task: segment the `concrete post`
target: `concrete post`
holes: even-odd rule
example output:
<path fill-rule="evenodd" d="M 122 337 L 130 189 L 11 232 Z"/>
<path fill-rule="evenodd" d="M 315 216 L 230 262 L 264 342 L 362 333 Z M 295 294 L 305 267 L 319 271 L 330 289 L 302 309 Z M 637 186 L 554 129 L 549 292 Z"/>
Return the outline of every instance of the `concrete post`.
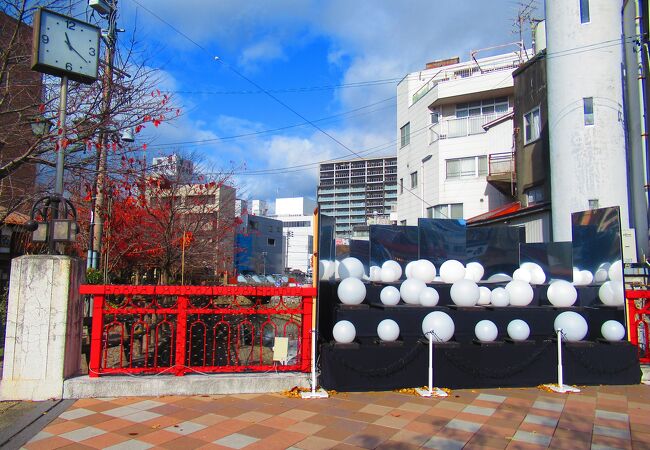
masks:
<path fill-rule="evenodd" d="M 62 397 L 64 379 L 80 372 L 81 364 L 81 349 L 83 306 L 79 293 L 79 286 L 84 280 L 84 266 L 79 259 L 66 256 L 46 255 L 31 255 L 15 258 L 12 262 L 7 318 L 3 374 L 0 384 L 0 400 L 43 400 Z"/>

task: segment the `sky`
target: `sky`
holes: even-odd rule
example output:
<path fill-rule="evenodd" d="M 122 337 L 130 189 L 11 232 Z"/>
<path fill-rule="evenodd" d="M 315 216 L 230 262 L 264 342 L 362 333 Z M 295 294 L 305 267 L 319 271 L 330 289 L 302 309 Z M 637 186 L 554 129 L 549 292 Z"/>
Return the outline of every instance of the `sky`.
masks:
<path fill-rule="evenodd" d="M 519 37 L 515 21 L 522 2 L 511 0 L 325 0 L 250 0 L 245 2 L 228 0 L 120 0 L 119 11 L 120 40 L 134 36 L 144 64 L 159 71 L 161 90 L 172 93 L 174 102 L 182 108 L 182 116 L 153 130 L 145 130 L 149 157 L 175 152 L 194 156 L 203 170 L 232 172 L 239 198 L 273 201 L 277 197 L 316 197 L 319 161 L 356 158 L 355 153 L 371 157 L 396 155 L 396 85 L 406 74 L 423 69 L 428 61 L 456 56 L 468 61 L 470 51 L 518 41 Z M 544 15 L 538 0 L 537 17 Z"/>

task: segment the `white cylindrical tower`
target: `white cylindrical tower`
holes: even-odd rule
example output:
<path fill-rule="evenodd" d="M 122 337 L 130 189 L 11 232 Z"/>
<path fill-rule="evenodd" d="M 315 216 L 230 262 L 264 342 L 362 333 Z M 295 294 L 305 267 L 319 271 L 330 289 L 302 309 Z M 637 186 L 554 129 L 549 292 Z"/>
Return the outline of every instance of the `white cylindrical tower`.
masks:
<path fill-rule="evenodd" d="M 546 0 L 548 118 L 550 153 L 553 236 L 554 241 L 571 241 L 571 213 L 597 207 L 620 206 L 622 228 L 629 228 L 628 209 L 628 196 L 623 105 L 622 69 L 621 16 L 622 0 Z"/>

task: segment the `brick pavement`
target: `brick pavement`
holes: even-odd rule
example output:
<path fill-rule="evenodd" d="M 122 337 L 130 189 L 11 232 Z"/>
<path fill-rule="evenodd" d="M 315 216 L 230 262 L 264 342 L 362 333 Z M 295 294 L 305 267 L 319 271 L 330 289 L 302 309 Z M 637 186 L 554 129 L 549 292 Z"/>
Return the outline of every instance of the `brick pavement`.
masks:
<path fill-rule="evenodd" d="M 421 398 L 413 395 L 393 392 L 338 393 L 327 399 L 297 399 L 278 394 L 255 394 L 216 396 L 80 399 L 23 447 L 30 450 L 62 448 L 79 449 L 136 449 L 159 448 L 179 450 L 199 448 L 228 449 L 302 449 L 306 450 L 371 448 L 401 450 L 428 448 L 448 450 L 459 449 L 650 449 L 650 385 L 584 387 L 579 394 L 552 394 L 536 388 L 516 389 L 456 390 L 446 399 Z"/>

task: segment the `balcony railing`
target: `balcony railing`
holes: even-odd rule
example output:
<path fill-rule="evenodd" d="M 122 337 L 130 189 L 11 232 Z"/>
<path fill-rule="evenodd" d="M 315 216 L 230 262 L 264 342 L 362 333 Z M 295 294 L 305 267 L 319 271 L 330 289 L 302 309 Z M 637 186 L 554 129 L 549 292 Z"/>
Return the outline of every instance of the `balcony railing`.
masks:
<path fill-rule="evenodd" d="M 496 153 L 488 155 L 488 176 L 509 175 L 515 173 L 515 158 L 513 152 L 505 152 L 501 153 Z"/>
<path fill-rule="evenodd" d="M 440 139 L 463 137 L 485 133 L 486 131 L 483 126 L 506 113 L 493 113 L 484 115 L 452 119 L 445 119 L 436 124 L 432 124 L 429 128 L 430 132 L 430 144 Z"/>

